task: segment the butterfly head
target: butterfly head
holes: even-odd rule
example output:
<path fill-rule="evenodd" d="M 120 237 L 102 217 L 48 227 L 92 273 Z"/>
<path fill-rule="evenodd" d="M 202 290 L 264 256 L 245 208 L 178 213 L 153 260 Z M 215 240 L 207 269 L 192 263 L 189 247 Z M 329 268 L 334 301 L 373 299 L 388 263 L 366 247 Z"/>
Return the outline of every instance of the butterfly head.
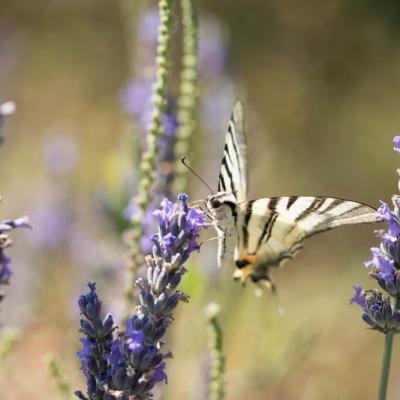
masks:
<path fill-rule="evenodd" d="M 236 200 L 235 196 L 231 193 L 223 192 L 218 192 L 216 193 L 208 196 L 206 200 L 206 205 L 209 211 L 213 214 L 224 208 L 224 206 L 227 206 L 231 208 L 235 208 L 236 206 Z"/>

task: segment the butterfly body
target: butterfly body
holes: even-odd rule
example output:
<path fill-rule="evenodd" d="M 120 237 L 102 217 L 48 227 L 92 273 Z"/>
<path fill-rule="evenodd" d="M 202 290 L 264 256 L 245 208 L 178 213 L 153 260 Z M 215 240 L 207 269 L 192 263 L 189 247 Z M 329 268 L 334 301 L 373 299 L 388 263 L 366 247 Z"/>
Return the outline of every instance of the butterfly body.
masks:
<path fill-rule="evenodd" d="M 236 102 L 227 132 L 218 185 L 218 193 L 208 196 L 206 204 L 218 235 L 218 267 L 232 261 L 236 267 L 234 278 L 245 282 L 248 278 L 254 282 L 263 281 L 270 282 L 269 268 L 281 266 L 284 262 L 293 258 L 302 249 L 304 238 L 344 225 L 377 222 L 376 209 L 358 202 L 331 197 L 313 196 L 286 196 L 247 200 L 247 168 L 242 103 Z"/>
<path fill-rule="evenodd" d="M 220 192 L 216 194 L 208 197 L 206 202 L 206 206 L 210 213 L 213 221 L 216 221 L 215 227 L 218 237 L 218 255 L 217 257 L 218 267 L 221 267 L 225 264 L 233 259 L 237 240 L 237 235 L 236 222 L 237 214 L 236 207 L 237 209 L 236 200 L 231 193 Z"/>

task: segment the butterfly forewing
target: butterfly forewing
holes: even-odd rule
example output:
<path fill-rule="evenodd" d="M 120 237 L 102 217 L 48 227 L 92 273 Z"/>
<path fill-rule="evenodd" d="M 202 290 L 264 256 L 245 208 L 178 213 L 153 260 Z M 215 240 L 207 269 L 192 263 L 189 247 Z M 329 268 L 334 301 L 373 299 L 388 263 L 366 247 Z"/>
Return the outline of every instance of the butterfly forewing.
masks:
<path fill-rule="evenodd" d="M 234 107 L 226 135 L 224 149 L 224 153 L 222 161 L 218 183 L 218 192 L 223 192 L 232 193 L 235 197 L 236 202 L 241 202 L 246 200 L 247 196 L 247 170 L 246 147 L 244 130 L 243 109 L 241 102 L 237 101 Z"/>
<path fill-rule="evenodd" d="M 236 205 L 240 202 L 246 201 L 247 195 L 247 164 L 243 114 L 243 107 L 240 101 L 236 101 L 232 113 L 225 139 L 223 159 L 222 159 L 218 183 L 218 194 L 211 197 L 210 202 L 217 199 L 221 205 L 220 210 L 213 216 L 215 217 L 218 236 L 218 265 L 219 267 L 228 262 L 232 262 L 233 255 L 236 242 L 236 223 L 234 214 Z"/>

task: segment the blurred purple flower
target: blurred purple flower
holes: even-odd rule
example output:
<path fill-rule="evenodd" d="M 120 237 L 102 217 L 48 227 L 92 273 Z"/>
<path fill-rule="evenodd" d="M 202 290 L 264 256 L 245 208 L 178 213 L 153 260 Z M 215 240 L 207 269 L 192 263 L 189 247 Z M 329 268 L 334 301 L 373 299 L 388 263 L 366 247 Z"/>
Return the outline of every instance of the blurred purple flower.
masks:
<path fill-rule="evenodd" d="M 201 18 L 200 24 L 199 41 L 199 69 L 201 74 L 204 75 L 218 76 L 224 74 L 227 63 L 227 49 L 225 36 L 218 21 L 214 18 L 210 17 Z"/>
<path fill-rule="evenodd" d="M 77 164 L 79 159 L 79 152 L 78 145 L 74 137 L 70 135 L 61 133 L 49 136 L 46 140 L 43 146 L 43 157 L 44 163 L 48 171 L 57 176 L 62 176 L 72 171 Z"/>
<path fill-rule="evenodd" d="M 5 253 L 5 249 L 11 246 L 12 242 L 8 235 L 11 230 L 18 228 L 30 228 L 28 217 L 25 216 L 14 220 L 8 220 L 0 221 L 0 286 L 7 285 L 9 284 L 9 281 L 12 274 L 10 267 L 11 260 Z M 4 293 L 0 291 L 0 300 L 4 299 Z"/>
<path fill-rule="evenodd" d="M 140 18 L 138 22 L 137 34 L 140 41 L 150 46 L 156 46 L 158 37 L 158 33 L 159 17 L 157 9 L 152 9 L 145 12 Z"/>
<path fill-rule="evenodd" d="M 234 97 L 234 89 L 232 81 L 225 77 L 221 77 L 217 83 L 210 82 L 210 84 L 204 87 L 201 103 L 200 117 L 203 125 L 207 132 L 214 134 L 216 133 L 223 132 L 225 129 L 226 120 L 220 117 L 224 115 L 229 116 L 232 108 L 232 100 Z"/>
<path fill-rule="evenodd" d="M 165 136 L 168 137 L 175 136 L 176 133 L 179 126 L 178 120 L 175 114 L 167 114 L 163 116 L 163 121 Z M 163 139 L 162 137 L 161 140 Z"/>
<path fill-rule="evenodd" d="M 121 97 L 122 104 L 126 112 L 139 121 L 141 127 L 144 132 L 151 120 L 151 113 L 152 107 L 151 103 L 152 81 L 148 79 L 137 79 L 122 90 Z"/>
<path fill-rule="evenodd" d="M 54 204 L 50 204 L 41 206 L 31 211 L 32 220 L 35 227 L 35 235 L 32 235 L 31 242 L 37 247 L 54 248 L 63 244 L 70 234 L 72 220 L 71 209 L 63 202 L 59 203 L 57 202 Z"/>
<path fill-rule="evenodd" d="M 395 136 L 393 140 L 395 147 L 394 145 L 394 150 L 398 152 L 400 152 L 400 136 Z"/>
<path fill-rule="evenodd" d="M 11 268 L 10 270 L 9 266 L 11 261 L 9 257 L 5 256 L 4 252 L 0 252 L 0 285 L 10 284 L 9 283 L 10 278 L 12 274 Z"/>

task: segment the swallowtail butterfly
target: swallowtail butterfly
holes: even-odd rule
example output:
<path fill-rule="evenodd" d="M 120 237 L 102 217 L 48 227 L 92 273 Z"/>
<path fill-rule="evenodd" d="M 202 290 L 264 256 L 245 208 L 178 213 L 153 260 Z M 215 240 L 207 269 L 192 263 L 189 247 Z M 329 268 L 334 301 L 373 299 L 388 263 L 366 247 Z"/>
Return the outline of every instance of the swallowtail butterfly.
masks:
<path fill-rule="evenodd" d="M 286 261 L 293 258 L 302 249 L 304 239 L 339 226 L 346 225 L 377 222 L 376 209 L 358 202 L 336 198 L 313 196 L 294 196 L 265 198 L 247 201 L 247 166 L 243 111 L 242 103 L 237 101 L 234 107 L 226 136 L 223 156 L 218 183 L 218 192 L 207 197 L 206 206 L 213 220 L 218 236 L 218 266 L 234 262 L 236 267 L 234 278 L 243 282 L 250 278 L 254 282 L 262 281 L 271 284 L 269 273 L 270 268 L 280 266 Z"/>

